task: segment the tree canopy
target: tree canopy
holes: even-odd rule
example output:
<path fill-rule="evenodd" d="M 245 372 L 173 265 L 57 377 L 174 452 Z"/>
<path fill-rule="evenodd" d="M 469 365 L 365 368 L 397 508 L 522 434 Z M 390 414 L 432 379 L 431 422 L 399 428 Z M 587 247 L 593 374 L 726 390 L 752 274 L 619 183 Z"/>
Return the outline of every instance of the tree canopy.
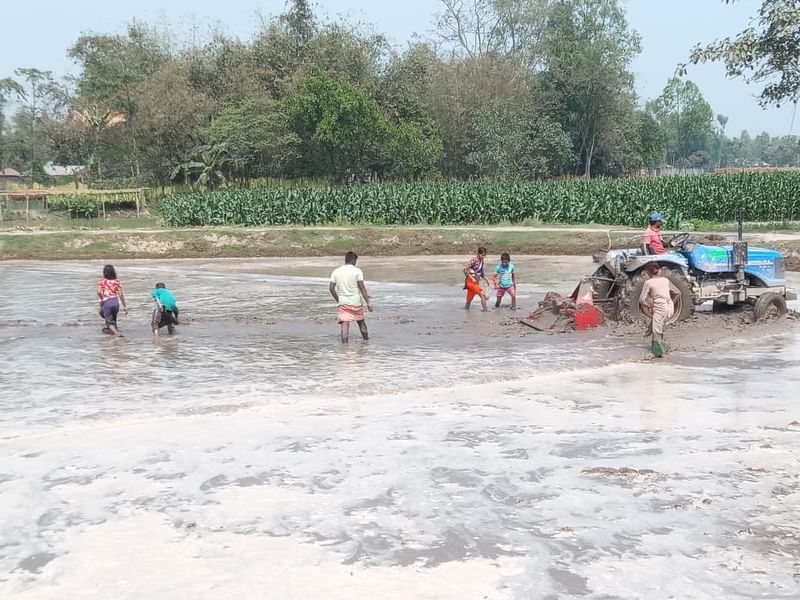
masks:
<path fill-rule="evenodd" d="M 800 4 L 795 0 L 763 0 L 757 15 L 750 26 L 732 38 L 728 37 L 705 45 L 698 45 L 691 51 L 690 62 L 694 64 L 717 61 L 724 63 L 728 76 L 739 77 L 764 85 L 759 97 L 762 105 L 779 104 L 787 102 L 797 103 L 800 92 L 800 63 L 797 58 L 800 47 Z M 680 70 L 685 73 L 687 67 L 683 64 Z M 724 0 L 729 4 L 735 0 Z"/>
<path fill-rule="evenodd" d="M 710 167 L 754 163 L 797 164 L 795 138 L 725 138 L 726 117 L 716 116 L 695 84 L 685 79 L 670 79 L 661 95 L 644 106 L 635 93 L 631 65 L 640 48 L 639 36 L 629 26 L 620 0 L 440 0 L 435 31 L 401 49 L 393 46 L 378 32 L 340 20 L 321 22 L 308 0 L 289 0 L 285 12 L 265 21 L 252 39 L 245 41 L 218 31 L 190 45 L 179 45 L 171 33 L 136 21 L 120 34 L 86 33 L 67 50 L 80 70 L 74 78 L 58 83 L 51 74 L 28 67 L 0 77 L 0 166 L 13 166 L 36 181 L 45 162 L 88 165 L 90 179 L 121 178 L 147 185 L 180 181 L 212 187 L 247 183 L 257 178 L 312 178 L 334 182 L 444 178 L 532 179 L 566 176 L 617 176 L 663 165 Z M 772 46 L 771 71 L 756 71 L 757 78 L 783 73 L 788 77 L 779 88 L 766 88 L 767 98 L 791 98 L 790 50 L 798 47 L 789 30 L 796 11 L 779 15 L 780 0 L 764 1 L 763 24 L 747 34 L 749 51 L 735 55 L 755 66 Z M 711 49 L 696 60 L 714 58 Z"/>

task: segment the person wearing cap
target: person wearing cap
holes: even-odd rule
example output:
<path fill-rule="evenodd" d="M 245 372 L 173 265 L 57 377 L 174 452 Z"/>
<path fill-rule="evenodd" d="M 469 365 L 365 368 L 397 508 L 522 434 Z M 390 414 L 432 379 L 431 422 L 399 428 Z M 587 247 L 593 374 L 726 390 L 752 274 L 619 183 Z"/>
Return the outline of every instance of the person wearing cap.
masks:
<path fill-rule="evenodd" d="M 644 234 L 643 243 L 646 254 L 653 255 L 666 254 L 667 252 L 662 236 L 661 231 L 663 225 L 664 219 L 663 215 L 658 212 L 652 212 L 649 216 L 649 225 L 646 229 Z"/>

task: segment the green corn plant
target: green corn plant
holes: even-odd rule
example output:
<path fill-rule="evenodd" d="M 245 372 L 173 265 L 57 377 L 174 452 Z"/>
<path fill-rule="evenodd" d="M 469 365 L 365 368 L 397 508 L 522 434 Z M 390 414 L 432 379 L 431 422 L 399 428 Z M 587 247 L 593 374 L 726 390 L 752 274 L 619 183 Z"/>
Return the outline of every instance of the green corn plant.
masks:
<path fill-rule="evenodd" d="M 497 181 L 450 181 L 372 184 L 325 188 L 318 187 L 241 189 L 231 188 L 218 191 L 177 194 L 165 198 L 161 204 L 161 215 L 166 224 L 176 227 L 206 225 L 315 225 L 337 223 L 403 225 L 459 225 L 519 222 L 529 219 L 545 222 L 578 224 L 599 223 L 611 225 L 642 226 L 646 214 L 654 210 L 666 213 L 671 226 L 678 227 L 683 220 L 703 220 L 711 222 L 732 222 L 741 208 L 747 221 L 783 221 L 800 219 L 800 172 L 779 172 L 656 178 L 505 182 Z"/>

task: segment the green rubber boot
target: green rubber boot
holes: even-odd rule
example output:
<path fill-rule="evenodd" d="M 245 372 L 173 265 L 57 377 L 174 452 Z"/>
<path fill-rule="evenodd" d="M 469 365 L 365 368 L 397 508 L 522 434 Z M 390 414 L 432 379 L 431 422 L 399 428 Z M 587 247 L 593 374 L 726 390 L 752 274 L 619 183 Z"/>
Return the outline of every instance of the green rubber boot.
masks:
<path fill-rule="evenodd" d="M 651 346 L 651 350 L 654 357 L 658 358 L 662 358 L 664 353 L 664 349 L 662 343 L 657 340 L 653 340 Z"/>

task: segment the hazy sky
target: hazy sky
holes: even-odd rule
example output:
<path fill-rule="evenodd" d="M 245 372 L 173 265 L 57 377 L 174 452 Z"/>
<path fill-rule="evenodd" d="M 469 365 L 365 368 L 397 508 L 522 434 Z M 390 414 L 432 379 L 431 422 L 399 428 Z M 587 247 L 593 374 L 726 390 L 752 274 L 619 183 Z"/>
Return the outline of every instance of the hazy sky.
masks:
<path fill-rule="evenodd" d="M 132 18 L 153 22 L 168 22 L 174 30 L 190 37 L 193 27 L 201 33 L 213 25 L 247 40 L 259 26 L 258 14 L 271 15 L 280 13 L 285 5 L 283 0 L 142 0 L 124 3 L 101 0 L 71 0 L 67 2 L 36 0 L 0 0 L 0 78 L 12 75 L 16 67 L 33 67 L 49 70 L 59 76 L 76 69 L 66 56 L 67 49 L 82 32 L 119 33 Z M 740 0 L 729 7 L 719 0 L 628 0 L 625 4 L 631 25 L 642 36 L 642 52 L 633 65 L 639 94 L 643 102 L 658 95 L 679 62 L 685 61 L 693 44 L 735 34 L 746 26 L 761 4 L 760 0 Z M 762 110 L 755 99 L 758 89 L 738 80 L 726 80 L 722 64 L 691 67 L 689 78 L 697 83 L 714 111 L 729 116 L 727 133 L 735 136 L 744 128 L 754 135 L 764 130 L 773 135 L 789 134 L 794 108 Z M 351 21 L 368 23 L 384 34 L 401 47 L 416 33 L 424 36 L 430 31 L 439 5 L 436 0 L 403 0 L 399 2 L 371 0 L 317 0 L 318 12 L 329 17 L 344 16 Z M 800 133 L 800 116 L 791 132 Z"/>

